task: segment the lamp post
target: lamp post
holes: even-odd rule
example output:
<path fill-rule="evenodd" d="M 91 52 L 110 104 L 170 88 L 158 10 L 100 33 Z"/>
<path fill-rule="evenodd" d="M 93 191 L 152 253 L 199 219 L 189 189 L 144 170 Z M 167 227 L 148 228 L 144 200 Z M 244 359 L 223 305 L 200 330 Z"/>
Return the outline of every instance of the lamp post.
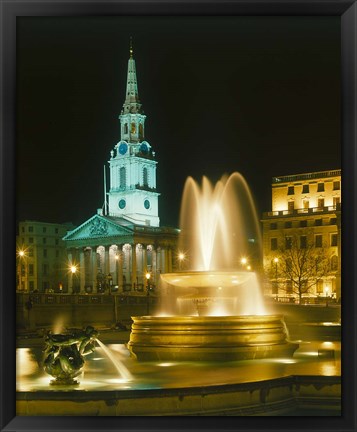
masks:
<path fill-rule="evenodd" d="M 276 293 L 276 300 L 278 300 L 278 266 L 279 258 L 275 257 L 274 259 L 275 267 L 275 277 Z"/>
<path fill-rule="evenodd" d="M 78 270 L 76 265 L 72 264 L 70 267 L 70 271 L 72 274 L 72 293 L 74 294 L 75 292 L 74 279 L 77 272 L 77 270 Z"/>
<path fill-rule="evenodd" d="M 183 270 L 182 269 L 182 263 L 185 258 L 185 254 L 181 252 L 178 254 L 179 266 L 179 271 Z"/>
<path fill-rule="evenodd" d="M 145 276 L 147 281 L 147 287 L 146 285 L 147 295 L 147 315 L 149 315 L 150 311 L 150 279 L 151 275 L 150 272 L 147 272 Z"/>
<path fill-rule="evenodd" d="M 22 291 L 22 267 L 24 266 L 26 273 L 26 269 L 25 264 L 26 266 L 25 259 L 26 255 L 24 250 L 22 249 L 18 251 L 19 261 L 19 265 L 20 269 L 19 274 L 19 290 Z M 26 289 L 26 277 L 25 280 L 25 287 L 24 292 Z"/>

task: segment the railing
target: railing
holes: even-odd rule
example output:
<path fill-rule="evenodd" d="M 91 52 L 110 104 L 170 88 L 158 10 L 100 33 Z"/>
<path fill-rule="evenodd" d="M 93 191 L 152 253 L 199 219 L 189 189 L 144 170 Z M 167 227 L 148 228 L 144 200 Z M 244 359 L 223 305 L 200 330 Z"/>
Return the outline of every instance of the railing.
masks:
<path fill-rule="evenodd" d="M 138 292 L 134 294 L 132 293 L 100 294 L 95 295 L 91 294 L 52 294 L 38 293 L 34 294 L 24 293 L 16 293 L 16 301 L 18 305 L 26 305 L 30 297 L 33 306 L 40 305 L 59 305 L 59 307 L 69 305 L 91 305 L 95 304 L 98 305 L 113 304 L 116 296 L 120 304 L 144 304 L 147 300 L 146 290 L 144 290 L 139 294 Z M 155 302 L 157 298 L 154 290 L 150 290 L 150 296 L 151 302 Z"/>
<path fill-rule="evenodd" d="M 324 171 L 318 172 L 308 173 L 293 175 L 274 177 L 272 178 L 272 182 L 273 184 L 278 183 L 293 182 L 301 180 L 317 179 L 319 178 L 334 177 L 341 176 L 341 169 L 336 170 Z"/>
<path fill-rule="evenodd" d="M 285 210 L 265 212 L 263 213 L 263 217 L 270 217 L 291 216 L 302 215 L 306 214 L 309 215 L 317 213 L 328 213 L 337 211 L 341 211 L 341 203 L 338 204 L 334 206 L 314 207 L 306 209 L 304 208 L 297 209 L 291 210 Z"/>

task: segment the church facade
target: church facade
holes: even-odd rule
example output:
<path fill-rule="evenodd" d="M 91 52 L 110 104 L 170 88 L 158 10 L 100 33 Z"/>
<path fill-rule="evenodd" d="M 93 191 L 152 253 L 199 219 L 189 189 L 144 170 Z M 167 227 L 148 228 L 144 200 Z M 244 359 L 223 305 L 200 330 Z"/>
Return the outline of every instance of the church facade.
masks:
<path fill-rule="evenodd" d="M 104 206 L 92 217 L 66 235 L 63 239 L 66 243 L 70 271 L 68 278 L 69 292 L 103 292 L 114 290 L 121 292 L 143 292 L 148 286 L 155 287 L 158 283 L 161 273 L 172 272 L 176 259 L 177 249 L 178 229 L 160 226 L 158 203 L 159 192 L 156 187 L 156 171 L 157 163 L 153 149 L 145 137 L 145 116 L 139 99 L 135 61 L 131 45 L 128 66 L 125 101 L 119 117 L 120 125 L 120 140 L 111 151 L 109 160 L 110 182 L 109 190 L 106 194 Z"/>

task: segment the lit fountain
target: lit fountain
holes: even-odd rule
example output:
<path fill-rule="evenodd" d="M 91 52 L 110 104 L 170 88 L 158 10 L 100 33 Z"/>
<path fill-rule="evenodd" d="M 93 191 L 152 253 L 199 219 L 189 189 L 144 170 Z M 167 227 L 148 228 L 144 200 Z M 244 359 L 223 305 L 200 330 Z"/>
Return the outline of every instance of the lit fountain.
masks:
<path fill-rule="evenodd" d="M 185 183 L 180 218 L 180 247 L 190 253 L 192 271 L 162 274 L 160 283 L 161 297 L 161 312 L 155 316 L 133 317 L 133 324 L 128 347 L 132 355 L 139 360 L 193 360 L 214 361 L 276 357 L 292 355 L 299 345 L 288 342 L 286 325 L 282 316 L 267 314 L 264 305 L 257 275 L 250 271 L 232 271 L 236 266 L 239 257 L 245 254 L 249 230 L 254 232 L 256 238 L 261 246 L 260 231 L 253 200 L 248 185 L 239 173 L 234 173 L 228 178 L 224 177 L 213 187 L 207 178 L 203 178 L 202 189 L 190 176 Z"/>

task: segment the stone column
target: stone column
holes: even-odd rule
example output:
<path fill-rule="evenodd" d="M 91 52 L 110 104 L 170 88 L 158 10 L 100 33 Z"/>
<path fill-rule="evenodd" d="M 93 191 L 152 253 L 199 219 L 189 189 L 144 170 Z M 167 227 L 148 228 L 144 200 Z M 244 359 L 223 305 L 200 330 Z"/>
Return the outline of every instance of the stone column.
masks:
<path fill-rule="evenodd" d="M 92 250 L 92 280 L 93 292 L 97 292 L 97 286 L 96 288 L 97 278 L 97 262 L 96 251 L 97 247 L 93 245 Z"/>
<path fill-rule="evenodd" d="M 132 258 L 132 267 L 131 278 L 132 278 L 131 282 L 132 290 L 136 290 L 136 278 L 137 274 L 136 261 L 136 244 L 133 244 L 131 248 Z"/>
<path fill-rule="evenodd" d="M 105 284 L 109 283 L 107 276 L 110 274 L 110 259 L 109 246 L 105 246 L 104 253 L 104 282 L 106 289 L 110 290 L 110 287 Z M 106 292 L 106 291 L 107 290 L 103 291 Z"/>
<path fill-rule="evenodd" d="M 79 252 L 79 275 L 80 289 L 80 293 L 84 293 L 85 292 L 84 288 L 85 284 L 85 265 L 84 252 L 82 248 Z"/>
<path fill-rule="evenodd" d="M 170 247 L 168 250 L 168 266 L 167 270 L 168 272 L 172 272 L 172 250 Z"/>
<path fill-rule="evenodd" d="M 118 251 L 117 270 L 117 280 L 118 290 L 122 289 L 123 291 L 123 265 L 124 255 L 122 249 L 123 244 L 122 246 L 121 244 L 119 248 L 118 246 Z"/>
<path fill-rule="evenodd" d="M 147 266 L 147 245 L 143 245 L 143 250 L 142 265 L 143 283 L 145 283 L 145 281 L 146 277 L 145 276 L 148 269 Z"/>

